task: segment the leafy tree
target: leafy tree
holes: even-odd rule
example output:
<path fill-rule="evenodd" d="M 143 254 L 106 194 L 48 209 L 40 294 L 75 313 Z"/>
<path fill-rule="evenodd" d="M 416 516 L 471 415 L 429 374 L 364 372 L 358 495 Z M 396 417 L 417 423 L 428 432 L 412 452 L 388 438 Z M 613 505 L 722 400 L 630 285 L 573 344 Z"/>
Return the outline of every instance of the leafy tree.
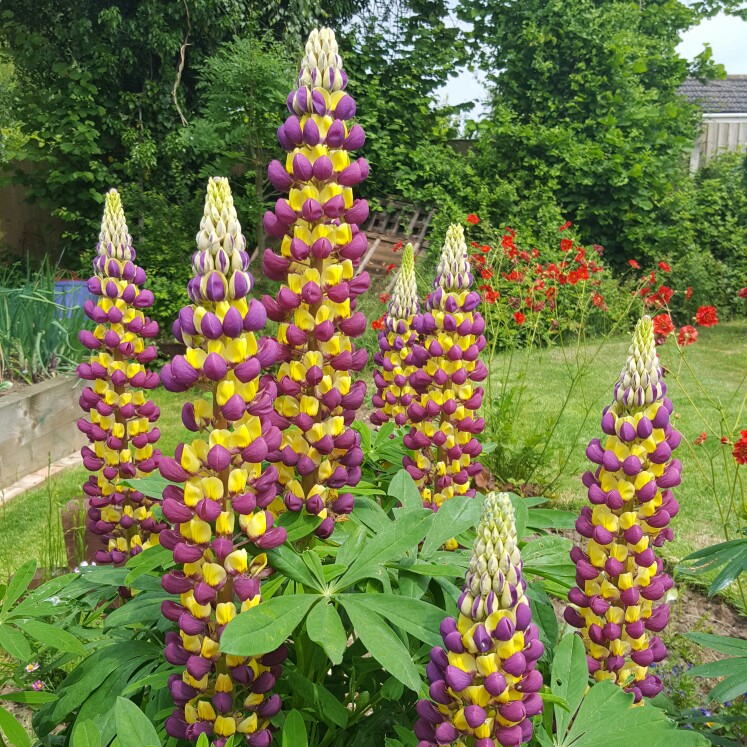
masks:
<path fill-rule="evenodd" d="M 542 193 L 558 202 L 579 228 L 583 241 L 603 244 L 620 266 L 630 256 L 661 253 L 672 248 L 678 234 L 661 214 L 679 209 L 672 205 L 672 192 L 687 178 L 686 161 L 697 131 L 698 113 L 677 91 L 688 74 L 715 75 L 719 69 L 711 63 L 709 49 L 699 57 L 693 69 L 675 52 L 682 32 L 719 4 L 713 3 L 707 8 L 666 0 L 633 3 L 614 0 L 510 0 L 505 2 L 461 0 L 460 15 L 473 23 L 470 41 L 492 84 L 491 117 L 476 127 L 479 138 L 476 155 L 477 171 L 483 177 L 512 175 L 523 195 Z"/>

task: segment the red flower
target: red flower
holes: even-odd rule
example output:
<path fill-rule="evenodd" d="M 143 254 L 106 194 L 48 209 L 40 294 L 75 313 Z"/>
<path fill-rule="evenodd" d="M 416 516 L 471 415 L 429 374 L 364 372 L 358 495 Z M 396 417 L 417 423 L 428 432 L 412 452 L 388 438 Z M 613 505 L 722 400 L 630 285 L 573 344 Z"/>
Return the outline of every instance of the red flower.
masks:
<path fill-rule="evenodd" d="M 693 291 L 692 287 L 688 287 L 685 294 L 686 298 L 686 300 L 690 300 L 692 296 L 693 292 Z"/>
<path fill-rule="evenodd" d="M 559 232 L 565 231 L 567 229 L 572 226 L 571 220 L 566 222 L 558 228 Z"/>
<path fill-rule="evenodd" d="M 669 264 L 661 260 L 658 264 L 659 268 L 663 271 L 667 273 L 671 272 L 671 268 Z"/>
<path fill-rule="evenodd" d="M 397 252 L 399 250 L 403 247 L 403 242 L 401 241 L 399 242 L 393 246 L 392 250 L 393 252 Z"/>
<path fill-rule="evenodd" d="M 569 239 L 563 239 L 560 243 L 560 247 L 561 251 L 566 252 L 570 251 L 573 247 L 573 241 Z"/>
<path fill-rule="evenodd" d="M 384 314 L 378 319 L 372 321 L 371 324 L 372 329 L 377 330 L 384 330 L 384 320 L 387 314 Z"/>
<path fill-rule="evenodd" d="M 390 299 L 390 294 L 386 293 L 383 293 L 379 295 L 380 302 L 384 304 L 388 302 Z"/>
<path fill-rule="evenodd" d="M 515 312 L 513 316 L 515 321 L 517 325 L 521 326 L 525 321 L 526 319 L 525 315 L 522 312 L 519 311 Z"/>
<path fill-rule="evenodd" d="M 390 274 L 394 269 L 395 268 L 395 264 L 393 263 L 391 263 L 387 265 L 385 269 L 386 274 Z"/>
<path fill-rule="evenodd" d="M 676 330 L 669 314 L 663 313 L 653 317 L 653 326 L 654 334 L 662 337 L 666 337 Z"/>
<path fill-rule="evenodd" d="M 726 445 L 730 443 L 729 438 L 724 436 L 720 440 L 722 444 Z"/>
<path fill-rule="evenodd" d="M 479 217 L 476 214 L 472 213 L 468 215 L 466 219 L 469 224 L 473 225 L 477 225 L 480 221 Z"/>
<path fill-rule="evenodd" d="M 699 446 L 703 444 L 706 440 L 707 438 L 707 434 L 706 432 L 702 432 L 699 436 L 694 439 L 694 444 Z"/>
<path fill-rule="evenodd" d="M 595 306 L 607 310 L 607 307 L 603 297 L 600 293 L 594 292 L 592 295 L 592 301 Z"/>
<path fill-rule="evenodd" d="M 480 274 L 483 279 L 488 280 L 492 278 L 493 276 L 493 270 L 490 268 L 486 268 L 481 270 Z"/>
<path fill-rule="evenodd" d="M 634 259 L 629 259 L 628 262 L 631 267 L 635 269 L 641 269 L 640 264 Z"/>
<path fill-rule="evenodd" d="M 481 252 L 485 253 L 486 254 L 490 252 L 492 248 L 488 245 L 481 245 L 479 248 Z"/>
<path fill-rule="evenodd" d="M 710 327 L 714 326 L 718 323 L 717 312 L 715 306 L 701 306 L 696 313 L 695 320 L 698 325 L 704 327 Z"/>
<path fill-rule="evenodd" d="M 747 430 L 741 430 L 741 438 L 734 444 L 733 455 L 737 463 L 741 465 L 747 464 Z"/>
<path fill-rule="evenodd" d="M 691 345 L 697 341 L 698 333 L 697 329 L 689 325 L 687 325 L 680 328 L 678 335 L 677 343 L 681 347 Z"/>
<path fill-rule="evenodd" d="M 747 298 L 747 287 L 744 287 L 737 292 L 737 296 L 740 298 Z"/>

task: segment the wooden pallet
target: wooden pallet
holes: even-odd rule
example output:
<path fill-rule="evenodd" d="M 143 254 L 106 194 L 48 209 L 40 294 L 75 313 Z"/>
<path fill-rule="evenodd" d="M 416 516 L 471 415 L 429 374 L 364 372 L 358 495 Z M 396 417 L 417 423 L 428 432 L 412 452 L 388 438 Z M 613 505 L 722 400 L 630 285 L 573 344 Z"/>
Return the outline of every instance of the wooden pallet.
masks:
<path fill-rule="evenodd" d="M 371 213 L 363 228 L 367 235 L 369 243 L 369 248 L 362 258 L 358 268 L 358 274 L 367 269 L 370 275 L 382 278 L 389 278 L 386 287 L 387 292 L 393 286 L 397 270 L 401 262 L 401 251 L 393 251 L 398 244 L 412 243 L 416 257 L 427 245 L 425 236 L 435 213 L 435 209 L 421 207 L 392 200 L 380 204 Z M 387 273 L 387 268 L 393 264 L 394 268 Z"/>

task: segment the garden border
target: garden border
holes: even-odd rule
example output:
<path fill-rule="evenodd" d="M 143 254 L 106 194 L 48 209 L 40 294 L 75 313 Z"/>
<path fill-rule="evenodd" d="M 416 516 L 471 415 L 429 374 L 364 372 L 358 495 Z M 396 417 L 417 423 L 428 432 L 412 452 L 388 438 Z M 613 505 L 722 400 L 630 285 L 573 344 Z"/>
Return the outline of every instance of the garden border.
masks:
<path fill-rule="evenodd" d="M 8 488 L 22 478 L 46 467 L 52 463 L 75 452 L 84 444 L 85 440 L 76 425 L 80 412 L 78 400 L 83 383 L 72 376 L 65 375 L 41 382 L 16 393 L 10 393 L 0 399 L 0 490 Z"/>

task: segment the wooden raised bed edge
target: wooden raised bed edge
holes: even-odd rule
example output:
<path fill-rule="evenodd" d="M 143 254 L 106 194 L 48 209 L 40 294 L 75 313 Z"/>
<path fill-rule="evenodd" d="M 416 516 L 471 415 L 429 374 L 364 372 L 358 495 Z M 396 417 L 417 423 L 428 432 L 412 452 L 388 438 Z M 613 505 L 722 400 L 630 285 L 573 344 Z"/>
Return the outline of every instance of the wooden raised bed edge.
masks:
<path fill-rule="evenodd" d="M 78 402 L 83 383 L 73 376 L 63 375 L 39 383 L 15 393 L 9 393 L 0 398 L 0 489 L 7 488 L 21 478 L 45 467 L 50 463 L 75 452 L 86 442 L 75 424 L 82 413 Z"/>

